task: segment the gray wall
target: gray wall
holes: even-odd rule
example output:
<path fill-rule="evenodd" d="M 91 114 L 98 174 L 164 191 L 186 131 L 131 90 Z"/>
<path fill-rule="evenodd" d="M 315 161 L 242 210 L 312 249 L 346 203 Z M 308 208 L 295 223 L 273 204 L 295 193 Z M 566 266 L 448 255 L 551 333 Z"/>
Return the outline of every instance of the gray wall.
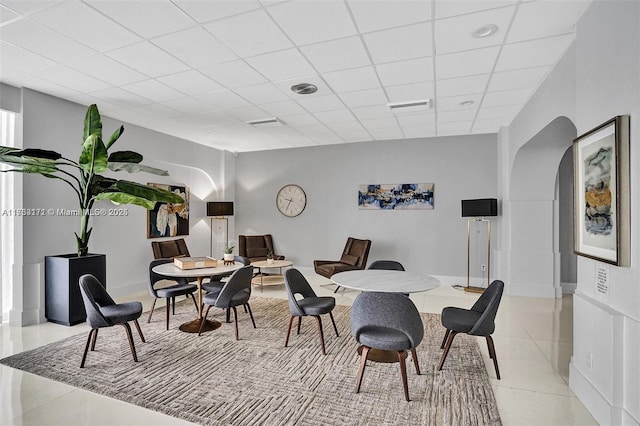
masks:
<path fill-rule="evenodd" d="M 407 269 L 438 275 L 466 277 L 466 244 L 467 224 L 460 211 L 460 199 L 493 197 L 497 196 L 497 143 L 495 134 L 470 136 L 370 142 L 239 154 L 236 163 L 236 234 L 273 233 L 277 251 L 299 266 L 311 266 L 314 259 L 338 259 L 348 236 L 372 239 L 369 261 L 386 258 L 401 260 Z M 435 183 L 435 210 L 385 211 L 359 210 L 357 204 L 358 184 L 420 183 Z M 297 218 L 288 218 L 277 212 L 274 199 L 278 190 L 289 183 L 299 184 L 305 191 L 308 199 L 306 210 Z"/>

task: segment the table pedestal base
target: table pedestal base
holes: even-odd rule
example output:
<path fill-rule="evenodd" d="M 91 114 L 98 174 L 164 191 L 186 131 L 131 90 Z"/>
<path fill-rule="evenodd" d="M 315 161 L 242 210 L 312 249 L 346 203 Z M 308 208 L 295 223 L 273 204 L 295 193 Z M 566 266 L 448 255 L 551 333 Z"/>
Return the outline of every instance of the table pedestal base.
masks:
<path fill-rule="evenodd" d="M 398 355 L 397 351 L 389 351 L 371 348 L 367 356 L 367 360 L 377 362 L 386 363 L 390 363 L 399 362 Z M 363 346 L 360 346 L 357 351 L 359 355 L 361 355 Z M 403 351 L 403 359 L 408 357 L 407 351 Z"/>
<path fill-rule="evenodd" d="M 184 332 L 191 333 L 198 333 L 200 329 L 201 322 L 204 321 L 201 319 L 197 319 L 180 325 L 179 329 Z M 217 321 L 213 320 L 205 320 L 205 323 L 202 329 L 203 334 L 205 332 L 212 331 L 220 327 L 221 327 L 221 323 Z"/>

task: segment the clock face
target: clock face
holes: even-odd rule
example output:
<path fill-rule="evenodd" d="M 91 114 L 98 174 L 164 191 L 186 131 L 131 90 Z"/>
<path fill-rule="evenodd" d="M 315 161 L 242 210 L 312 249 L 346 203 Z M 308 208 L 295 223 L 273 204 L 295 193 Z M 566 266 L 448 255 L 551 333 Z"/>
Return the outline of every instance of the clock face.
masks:
<path fill-rule="evenodd" d="M 304 191 L 299 185 L 289 184 L 280 189 L 276 198 L 276 204 L 279 211 L 284 215 L 290 217 L 294 217 L 300 215 L 306 206 L 306 195 Z"/>

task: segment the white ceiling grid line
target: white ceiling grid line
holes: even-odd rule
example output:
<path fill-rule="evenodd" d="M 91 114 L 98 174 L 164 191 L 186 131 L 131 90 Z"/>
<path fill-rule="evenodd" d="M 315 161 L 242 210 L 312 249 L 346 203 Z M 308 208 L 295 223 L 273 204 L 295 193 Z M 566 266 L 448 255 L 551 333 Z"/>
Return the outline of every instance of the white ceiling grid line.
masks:
<path fill-rule="evenodd" d="M 319 145 L 494 132 L 510 123 L 574 40 L 575 24 L 592 0 L 517 0 L 153 0 L 113 1 L 105 0 L 0 0 L 0 82 L 20 87 L 26 87 L 83 104 L 95 103 L 109 116 L 209 146 L 237 152 Z M 392 113 L 387 103 L 422 100 L 431 98 L 434 106 L 425 113 Z M 245 122 L 276 116 L 285 126 L 267 130 L 255 128 Z M 303 95 L 292 92 L 289 87 L 301 83 L 315 84 L 317 93 Z M 478 28 L 493 24 L 497 33 L 484 37 L 472 36 Z"/>

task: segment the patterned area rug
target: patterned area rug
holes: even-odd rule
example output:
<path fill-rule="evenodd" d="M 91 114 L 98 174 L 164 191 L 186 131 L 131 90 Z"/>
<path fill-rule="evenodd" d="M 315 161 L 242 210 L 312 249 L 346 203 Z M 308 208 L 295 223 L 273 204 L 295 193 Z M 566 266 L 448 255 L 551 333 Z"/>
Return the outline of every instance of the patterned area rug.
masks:
<path fill-rule="evenodd" d="M 148 343 L 141 343 L 134 329 L 133 333 L 140 363 L 133 363 L 123 328 L 115 327 L 100 330 L 95 352 L 89 352 L 85 368 L 79 368 L 87 334 L 82 334 L 0 360 L 2 364 L 203 425 L 330 425 L 373 424 L 407 425 L 501 425 L 496 402 L 478 346 L 474 338 L 462 335 L 457 336 L 442 372 L 436 370 L 441 355 L 440 344 L 444 332 L 437 314 L 422 314 L 425 327 L 425 338 L 417 349 L 422 376 L 417 376 L 409 359 L 407 363 L 411 403 L 404 400 L 398 364 L 368 363 L 360 394 L 353 393 L 358 366 L 357 345 L 350 333 L 349 322 L 350 307 L 338 306 L 333 311 L 341 337 L 336 337 L 328 317 L 323 321 L 327 355 L 321 354 L 316 324 L 313 318 L 303 318 L 300 336 L 295 334 L 295 325 L 288 348 L 283 347 L 290 313 L 286 301 L 256 297 L 251 302 L 257 329 L 253 329 L 249 316 L 238 309 L 240 341 L 233 339 L 233 324 L 223 323 L 222 327 L 201 336 L 180 332 L 176 326 L 195 317 L 193 305 L 187 300 L 179 303 L 169 331 L 165 330 L 163 306 L 155 312 L 152 323 L 146 324 L 146 313 L 139 321 Z M 223 311 L 212 309 L 210 315 L 224 322 Z"/>

